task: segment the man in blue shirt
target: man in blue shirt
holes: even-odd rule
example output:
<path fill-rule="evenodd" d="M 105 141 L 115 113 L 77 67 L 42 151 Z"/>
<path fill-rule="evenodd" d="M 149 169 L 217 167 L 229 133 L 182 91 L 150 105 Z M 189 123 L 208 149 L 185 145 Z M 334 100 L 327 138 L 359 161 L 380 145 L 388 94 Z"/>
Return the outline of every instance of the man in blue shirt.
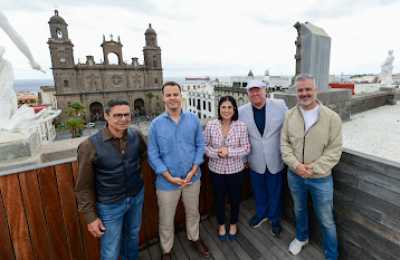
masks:
<path fill-rule="evenodd" d="M 152 121 L 149 131 L 148 142 L 148 156 L 149 162 L 156 174 L 156 186 L 159 211 L 159 228 L 160 242 L 163 253 L 162 259 L 171 259 L 171 251 L 173 247 L 174 237 L 174 218 L 177 205 L 181 196 L 185 208 L 187 237 L 191 242 L 193 247 L 204 257 L 209 257 L 209 252 L 207 247 L 202 241 L 199 236 L 199 226 L 200 216 L 198 208 L 199 203 L 200 183 L 201 172 L 199 166 L 203 161 L 203 157 L 205 150 L 205 146 L 199 119 L 194 114 L 187 112 L 183 112 L 181 106 L 182 101 L 181 88 L 179 84 L 175 82 L 167 82 L 163 84 L 162 91 L 166 111 Z"/>

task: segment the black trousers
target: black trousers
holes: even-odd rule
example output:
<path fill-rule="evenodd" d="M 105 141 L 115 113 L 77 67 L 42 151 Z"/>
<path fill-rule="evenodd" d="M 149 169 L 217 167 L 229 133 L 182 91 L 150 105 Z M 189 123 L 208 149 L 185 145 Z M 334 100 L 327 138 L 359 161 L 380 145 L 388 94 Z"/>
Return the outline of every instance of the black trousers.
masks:
<path fill-rule="evenodd" d="M 241 197 L 242 188 L 244 177 L 244 171 L 232 174 L 220 174 L 210 171 L 212 177 L 212 181 L 213 185 L 215 206 L 218 224 L 221 225 L 225 224 L 225 201 L 226 195 L 228 196 L 231 210 L 230 211 L 230 224 L 236 224 L 238 220 Z"/>

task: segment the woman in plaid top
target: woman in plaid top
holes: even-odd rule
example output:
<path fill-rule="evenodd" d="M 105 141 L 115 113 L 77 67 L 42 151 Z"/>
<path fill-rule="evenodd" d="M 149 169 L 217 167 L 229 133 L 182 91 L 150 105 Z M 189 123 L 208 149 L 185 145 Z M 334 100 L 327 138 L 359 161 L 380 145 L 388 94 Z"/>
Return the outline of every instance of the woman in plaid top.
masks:
<path fill-rule="evenodd" d="M 206 154 L 209 158 L 209 167 L 212 178 L 217 216 L 217 220 L 219 225 L 218 236 L 220 240 L 224 240 L 228 239 L 232 240 L 236 239 L 237 232 L 237 228 L 236 224 L 238 220 L 240 201 L 245 164 L 242 158 L 249 154 L 250 150 L 250 143 L 248 137 L 247 125 L 238 120 L 238 108 L 235 99 L 230 96 L 224 96 L 219 100 L 218 109 L 218 119 L 213 120 L 208 122 L 204 131 L 206 146 Z M 225 197 L 227 193 L 231 206 L 229 231 L 227 235 L 225 225 Z"/>

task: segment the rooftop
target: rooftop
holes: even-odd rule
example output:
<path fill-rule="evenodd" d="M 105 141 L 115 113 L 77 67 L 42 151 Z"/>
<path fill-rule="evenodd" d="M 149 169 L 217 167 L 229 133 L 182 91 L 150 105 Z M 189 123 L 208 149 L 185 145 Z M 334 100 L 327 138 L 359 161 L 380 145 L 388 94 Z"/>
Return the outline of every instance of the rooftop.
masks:
<path fill-rule="evenodd" d="M 397 104 L 392 106 L 388 105 L 357 114 L 352 116 L 351 120 L 343 124 L 344 147 L 350 149 L 379 157 L 396 162 L 400 162 L 400 150 L 399 146 L 400 142 L 400 101 Z"/>

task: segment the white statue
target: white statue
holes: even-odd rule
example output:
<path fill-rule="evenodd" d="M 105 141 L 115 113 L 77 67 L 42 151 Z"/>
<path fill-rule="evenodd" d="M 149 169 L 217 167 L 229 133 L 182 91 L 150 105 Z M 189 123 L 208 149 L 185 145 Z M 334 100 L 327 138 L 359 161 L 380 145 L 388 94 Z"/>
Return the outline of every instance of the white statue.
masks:
<path fill-rule="evenodd" d="M 381 84 L 387 86 L 392 86 L 393 80 L 392 81 L 393 62 L 394 61 L 393 50 L 389 50 L 388 55 L 388 56 L 383 64 L 382 63 L 381 70 L 380 78 L 381 80 Z"/>
<path fill-rule="evenodd" d="M 2 57 L 5 51 L 4 47 L 0 46 L 0 123 L 0 129 L 11 130 L 17 128 L 23 128 L 38 117 L 30 107 L 24 106 L 17 110 L 17 99 L 13 84 L 14 80 L 14 73 L 11 64 Z M 27 45 L 20 35 L 15 31 L 4 14 L 0 10 L 0 28 L 4 31 L 23 54 L 25 55 L 33 69 L 45 72 L 34 59 Z"/>

